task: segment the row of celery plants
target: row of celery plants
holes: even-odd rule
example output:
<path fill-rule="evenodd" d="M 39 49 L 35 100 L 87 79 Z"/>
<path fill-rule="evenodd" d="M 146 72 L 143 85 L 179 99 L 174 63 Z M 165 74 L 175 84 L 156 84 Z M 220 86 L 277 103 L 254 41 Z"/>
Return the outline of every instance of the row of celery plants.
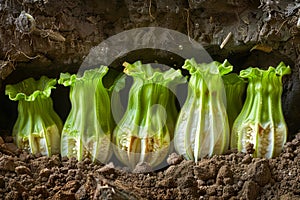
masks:
<path fill-rule="evenodd" d="M 132 64 L 124 63 L 124 73 L 133 78 L 133 84 L 130 88 L 127 109 L 116 126 L 111 110 L 111 95 L 113 90 L 118 92 L 125 84 L 124 78 L 108 89 L 104 87 L 102 78 L 107 74 L 109 68 L 105 66 L 85 71 L 82 76 L 66 73 L 62 73 L 57 83 L 70 87 L 71 110 L 63 126 L 61 120 L 55 112 L 50 95 L 57 82 L 44 76 L 38 81 L 30 78 L 14 85 L 6 85 L 6 93 L 10 99 L 18 102 L 18 117 L 13 129 L 13 134 L 18 147 L 29 151 L 34 154 L 38 153 L 49 156 L 59 153 L 63 156 L 74 157 L 80 160 L 84 157 L 91 157 L 93 161 L 107 162 L 110 158 L 113 151 L 119 160 L 133 169 L 138 162 L 146 162 L 154 167 L 160 164 L 172 150 L 172 141 L 177 152 L 186 158 L 197 161 L 204 157 L 223 153 L 230 148 L 236 148 L 240 151 L 246 152 L 250 145 L 254 150 L 253 156 L 270 158 L 279 155 L 286 140 L 287 130 L 281 109 L 282 76 L 290 73 L 290 68 L 281 63 L 276 68 L 270 67 L 266 70 L 251 67 L 241 71 L 239 75 L 231 73 L 233 67 L 226 59 L 223 63 L 215 62 L 204 64 L 196 63 L 194 59 L 187 59 L 182 68 L 189 71 L 188 92 L 186 100 L 179 113 L 176 107 L 176 86 L 187 82 L 187 77 L 183 77 L 180 70 L 171 69 L 163 71 L 148 64 L 143 64 L 139 61 Z M 247 86 L 245 103 L 242 97 Z"/>

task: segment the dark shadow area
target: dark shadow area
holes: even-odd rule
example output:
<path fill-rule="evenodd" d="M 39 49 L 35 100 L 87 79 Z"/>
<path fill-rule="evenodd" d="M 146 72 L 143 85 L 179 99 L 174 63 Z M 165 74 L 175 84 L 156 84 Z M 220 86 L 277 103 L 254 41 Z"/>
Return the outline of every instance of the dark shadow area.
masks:
<path fill-rule="evenodd" d="M 227 58 L 234 67 L 233 72 L 239 73 L 240 70 L 248 68 L 250 66 L 266 69 L 270 66 L 276 67 L 281 61 L 292 68 L 292 74 L 283 77 L 283 84 L 282 105 L 284 114 L 289 131 L 289 139 L 300 130 L 300 125 L 297 121 L 299 117 L 300 110 L 297 99 L 300 99 L 300 93 L 296 91 L 300 86 L 300 82 L 298 77 L 299 71 L 294 67 L 295 63 L 287 57 L 277 52 L 268 53 L 255 50 L 251 52 L 249 50 L 227 55 L 229 56 Z M 10 101 L 8 97 L 5 94 L 5 84 L 13 84 L 24 79 L 31 77 L 38 79 L 42 74 L 52 78 L 58 78 L 60 73 L 63 72 L 77 73 L 79 66 L 62 66 L 62 71 L 57 71 L 57 69 L 50 69 L 47 71 L 40 71 L 36 68 L 31 68 L 21 67 L 21 70 L 18 69 L 11 74 L 3 83 L 0 93 L 0 102 L 2 106 L 0 117 L 0 130 L 10 133 L 17 118 L 17 102 Z M 142 49 L 140 50 L 133 51 L 115 60 L 110 66 L 110 70 L 103 80 L 105 87 L 109 88 L 114 82 L 117 77 L 122 73 L 123 69 L 122 65 L 125 61 L 131 63 L 140 60 L 144 63 L 152 63 L 153 66 L 160 67 L 169 66 L 179 70 L 184 63 L 184 59 L 181 57 L 170 52 L 154 49 Z M 69 87 L 65 87 L 61 85 L 57 84 L 56 89 L 51 91 L 55 110 L 64 122 L 71 108 L 69 97 Z M 187 85 L 180 85 L 177 89 L 178 96 L 177 97 L 177 107 L 180 108 L 185 100 L 187 93 Z M 128 99 L 128 94 L 132 81 L 131 77 L 126 79 L 126 87 L 121 91 L 122 105 L 126 108 Z M 222 63 L 226 57 L 220 56 L 227 54 L 220 51 L 220 55 L 217 56 L 212 53 L 212 58 Z M 184 76 L 188 75 L 187 69 L 186 71 L 181 69 Z"/>

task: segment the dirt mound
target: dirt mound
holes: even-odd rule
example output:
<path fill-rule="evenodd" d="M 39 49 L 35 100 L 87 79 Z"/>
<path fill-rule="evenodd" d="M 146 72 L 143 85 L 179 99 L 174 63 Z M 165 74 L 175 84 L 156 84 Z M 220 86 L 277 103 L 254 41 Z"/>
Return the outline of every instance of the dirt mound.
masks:
<path fill-rule="evenodd" d="M 298 175 L 300 171 L 300 133 L 290 142 L 286 143 L 283 151 L 279 157 L 272 159 L 265 159 L 253 158 L 248 154 L 236 152 L 230 152 L 225 155 L 215 156 L 210 159 L 206 158 L 196 163 L 192 161 L 183 160 L 181 156 L 172 153 L 168 159 L 169 166 L 159 171 L 143 173 L 135 173 L 127 172 L 111 163 L 107 165 L 95 164 L 88 159 L 79 162 L 74 159 L 60 158 L 57 154 L 49 158 L 38 155 L 32 155 L 17 149 L 11 142 L 11 137 L 0 139 L 0 199 L 107 199 L 300 199 L 300 179 Z M 142 165 L 138 171 L 146 167 Z"/>

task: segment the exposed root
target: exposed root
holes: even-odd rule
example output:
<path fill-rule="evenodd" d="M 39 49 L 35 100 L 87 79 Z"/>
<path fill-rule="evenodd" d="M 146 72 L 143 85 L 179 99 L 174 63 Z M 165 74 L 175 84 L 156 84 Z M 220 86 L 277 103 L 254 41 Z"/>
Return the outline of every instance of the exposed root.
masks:
<path fill-rule="evenodd" d="M 66 40 L 66 38 L 62 36 L 59 32 L 54 32 L 53 30 L 49 29 L 47 30 L 38 30 L 38 32 L 43 38 L 47 37 L 53 40 L 61 42 L 65 42 Z"/>
<path fill-rule="evenodd" d="M 189 40 L 191 38 L 190 35 L 190 10 L 189 9 L 185 9 L 187 13 L 187 17 L 186 21 L 187 25 L 187 33 Z"/>
<path fill-rule="evenodd" d="M 155 20 L 155 18 L 152 14 L 151 12 L 152 4 L 152 0 L 150 0 L 149 3 L 149 10 L 148 10 L 150 18 L 153 20 Z"/>
<path fill-rule="evenodd" d="M 33 57 L 29 56 L 25 53 L 19 50 L 17 50 L 17 53 L 24 55 L 25 57 L 31 60 L 35 59 L 40 57 L 40 55 L 35 56 Z"/>

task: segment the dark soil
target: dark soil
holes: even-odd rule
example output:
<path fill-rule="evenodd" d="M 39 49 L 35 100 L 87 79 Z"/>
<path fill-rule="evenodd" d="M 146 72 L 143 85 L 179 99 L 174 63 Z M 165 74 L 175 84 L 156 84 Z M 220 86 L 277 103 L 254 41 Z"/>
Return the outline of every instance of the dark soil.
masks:
<path fill-rule="evenodd" d="M 32 155 L 17 149 L 11 142 L 11 137 L 1 138 L 0 155 L 0 199 L 51 199 L 55 200 L 90 199 L 210 199 L 280 199 L 285 200 L 300 199 L 300 132 L 294 140 L 286 144 L 282 153 L 279 157 L 272 159 L 265 159 L 253 158 L 248 154 L 233 152 L 208 159 L 203 159 L 197 163 L 183 159 L 175 153 L 171 154 L 167 160 L 169 164 L 166 168 L 155 172 L 142 173 L 145 167 L 139 165 L 134 171 L 140 173 L 131 173 L 116 167 L 111 163 L 107 165 L 94 164 L 87 158 L 79 162 L 73 159 L 60 158 L 59 154 L 49 157 Z"/>

